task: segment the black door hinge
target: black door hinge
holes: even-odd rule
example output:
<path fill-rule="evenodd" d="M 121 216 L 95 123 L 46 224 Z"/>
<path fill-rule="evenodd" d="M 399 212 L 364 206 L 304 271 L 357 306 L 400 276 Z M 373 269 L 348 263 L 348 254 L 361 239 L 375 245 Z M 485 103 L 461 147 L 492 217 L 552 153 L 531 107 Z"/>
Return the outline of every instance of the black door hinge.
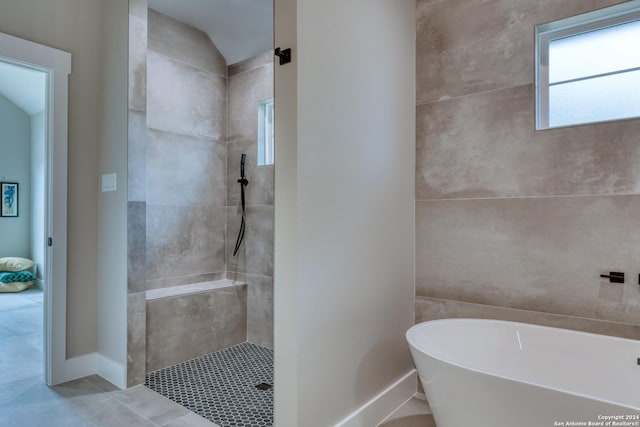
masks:
<path fill-rule="evenodd" d="M 291 62 L 291 48 L 283 49 L 279 48 L 276 48 L 274 54 L 279 57 L 280 61 L 279 63 L 280 65 L 284 65 Z"/>

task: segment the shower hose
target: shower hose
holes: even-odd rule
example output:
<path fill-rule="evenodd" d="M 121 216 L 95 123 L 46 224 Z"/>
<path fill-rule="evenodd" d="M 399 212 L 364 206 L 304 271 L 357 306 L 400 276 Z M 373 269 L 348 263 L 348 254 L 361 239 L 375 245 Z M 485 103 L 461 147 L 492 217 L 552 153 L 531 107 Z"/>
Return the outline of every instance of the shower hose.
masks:
<path fill-rule="evenodd" d="M 237 254 L 244 238 L 246 226 L 245 213 L 245 188 L 248 184 L 248 181 L 245 177 L 245 168 L 246 154 L 242 152 L 240 170 L 241 177 L 237 181 L 241 186 L 241 223 L 239 232 L 237 238 L 233 254 L 234 258 Z"/>

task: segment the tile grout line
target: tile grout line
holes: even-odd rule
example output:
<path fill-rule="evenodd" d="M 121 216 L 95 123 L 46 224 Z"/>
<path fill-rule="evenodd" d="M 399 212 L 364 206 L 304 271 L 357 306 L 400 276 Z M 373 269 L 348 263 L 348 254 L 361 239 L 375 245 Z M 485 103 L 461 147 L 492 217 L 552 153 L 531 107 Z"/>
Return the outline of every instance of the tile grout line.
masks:
<path fill-rule="evenodd" d="M 467 301 L 433 297 L 427 296 L 415 295 L 415 299 L 421 299 L 444 302 L 451 302 L 461 304 L 466 304 L 479 306 L 496 308 L 502 310 L 517 311 L 540 314 L 563 317 L 567 317 L 576 319 L 617 325 L 640 326 L 639 324 L 601 319 L 560 313 L 547 311 L 542 311 L 527 309 L 501 306 L 493 304 L 487 304 Z"/>
<path fill-rule="evenodd" d="M 208 70 L 192 64 L 187 63 L 181 60 L 167 55 L 159 52 L 148 47 L 147 51 L 164 58 L 177 63 L 193 69 L 199 71 L 221 78 L 227 79 L 227 76 L 224 76 L 216 72 Z M 147 57 L 148 59 L 148 54 Z"/>
<path fill-rule="evenodd" d="M 270 66 L 274 66 L 274 61 L 270 61 L 272 62 L 267 62 L 249 69 L 229 76 L 230 79 L 239 76 L 241 76 L 248 73 L 259 70 L 261 68 Z M 235 65 L 237 64 L 233 64 L 228 67 L 230 67 Z"/>
<path fill-rule="evenodd" d="M 557 199 L 580 198 L 593 198 L 616 197 L 625 197 L 640 196 L 640 193 L 621 193 L 617 194 L 595 194 L 573 195 L 552 195 L 518 196 L 506 196 L 484 197 L 472 197 L 450 198 L 441 198 L 415 199 L 415 203 L 428 202 L 453 201 L 491 200 L 516 200 L 523 199 L 521 200 L 534 199 Z"/>
<path fill-rule="evenodd" d="M 159 427 L 161 427 L 161 425 L 157 423 L 146 417 L 142 414 L 126 404 L 125 402 L 118 399 L 112 395 L 109 395 L 109 398 L 115 402 L 120 406 L 133 413 L 141 418 L 146 421 L 147 421 L 153 425 Z M 110 393 L 116 393 L 114 392 L 116 391 L 112 392 Z"/>
<path fill-rule="evenodd" d="M 422 101 L 416 99 L 416 107 L 419 107 L 437 103 L 457 100 L 459 99 L 476 95 L 488 94 L 500 91 L 518 88 L 522 87 L 536 85 L 532 82 L 528 83 L 518 84 L 515 85 L 485 90 L 478 91 L 460 95 L 450 96 L 446 95 L 438 99 Z"/>
<path fill-rule="evenodd" d="M 116 397 L 116 393 L 124 390 L 116 390 L 107 393 L 114 400 L 132 412 L 136 414 L 142 418 L 157 426 L 161 427 L 171 423 L 183 417 L 189 414 L 184 414 L 169 421 L 163 424 L 157 423 L 144 415 L 132 407 L 128 405 L 126 400 L 121 400 Z M 143 385 L 139 385 L 137 386 L 142 387 L 158 395 L 157 397 L 168 400 L 167 398 Z M 180 407 L 185 408 L 175 402 L 171 401 L 172 404 Z M 130 390 L 130 388 L 126 390 Z"/>

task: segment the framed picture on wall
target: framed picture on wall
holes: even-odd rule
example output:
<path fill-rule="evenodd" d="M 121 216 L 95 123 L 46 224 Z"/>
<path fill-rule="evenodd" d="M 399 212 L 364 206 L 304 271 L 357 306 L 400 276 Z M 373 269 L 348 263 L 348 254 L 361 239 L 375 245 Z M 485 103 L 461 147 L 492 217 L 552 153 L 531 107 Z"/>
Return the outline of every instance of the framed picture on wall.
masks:
<path fill-rule="evenodd" d="M 18 183 L 1 182 L 0 186 L 1 206 L 0 217 L 18 217 Z"/>

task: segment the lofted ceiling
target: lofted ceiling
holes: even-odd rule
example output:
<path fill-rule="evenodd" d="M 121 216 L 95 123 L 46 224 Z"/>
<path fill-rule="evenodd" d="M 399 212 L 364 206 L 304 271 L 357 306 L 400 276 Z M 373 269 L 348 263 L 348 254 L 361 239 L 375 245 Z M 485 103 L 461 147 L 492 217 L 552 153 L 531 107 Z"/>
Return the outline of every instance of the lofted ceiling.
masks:
<path fill-rule="evenodd" d="M 273 48 L 273 0 L 149 0 L 149 7 L 157 11 L 201 30 L 208 34 L 210 38 L 225 58 L 228 65 L 242 61 Z"/>
<path fill-rule="evenodd" d="M 46 73 L 0 61 L 0 93 L 6 97 L 26 113 L 30 115 L 41 112 L 45 109 L 46 91 L 45 83 Z"/>

